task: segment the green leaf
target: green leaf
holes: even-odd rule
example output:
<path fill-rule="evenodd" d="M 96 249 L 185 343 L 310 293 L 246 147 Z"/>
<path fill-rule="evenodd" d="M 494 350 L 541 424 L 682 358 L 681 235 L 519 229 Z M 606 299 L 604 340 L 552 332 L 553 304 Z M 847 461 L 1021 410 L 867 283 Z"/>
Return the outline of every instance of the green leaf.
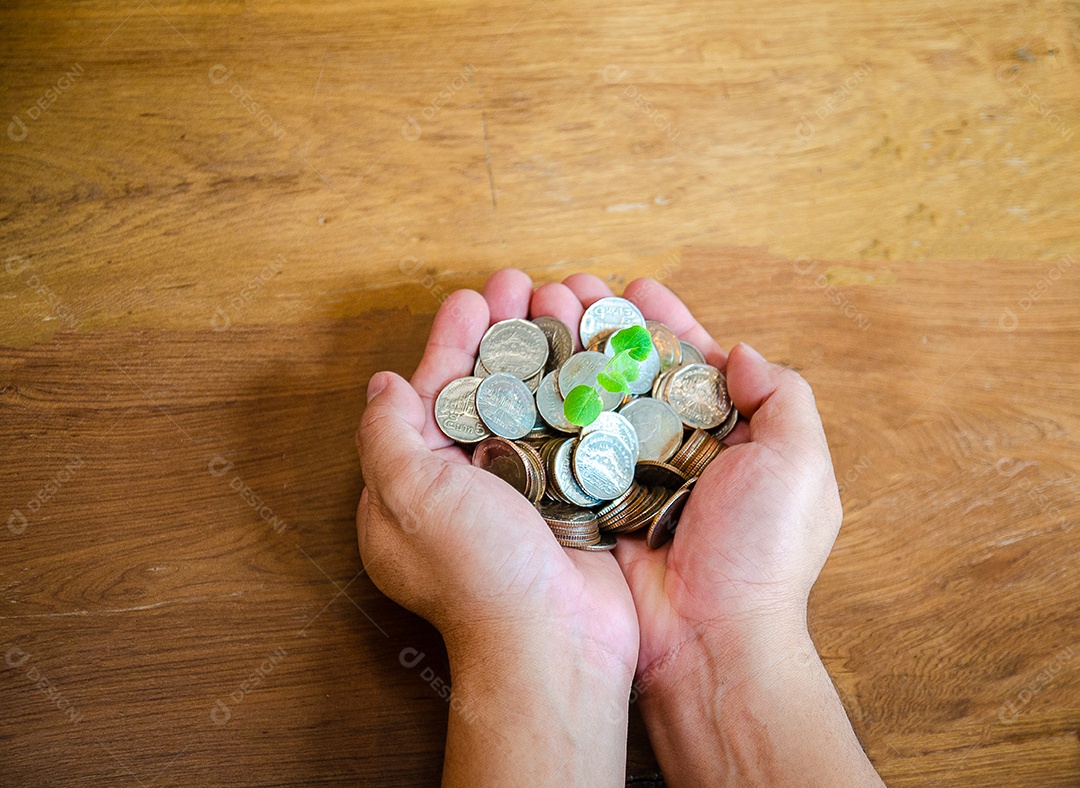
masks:
<path fill-rule="evenodd" d="M 640 369 L 638 363 L 634 360 L 630 356 L 628 351 L 623 351 L 612 358 L 605 369 L 612 374 L 619 374 L 628 381 L 635 381 L 639 376 Z"/>
<path fill-rule="evenodd" d="M 626 379 L 623 375 L 616 371 L 610 373 L 601 371 L 597 376 L 597 380 L 600 385 L 608 391 L 618 393 L 630 393 Z"/>
<path fill-rule="evenodd" d="M 567 419 L 573 424 L 584 427 L 592 423 L 602 411 L 603 405 L 598 394 L 592 387 L 583 384 L 575 387 L 569 392 L 564 402 L 564 413 Z"/>
<path fill-rule="evenodd" d="M 653 347 L 651 337 L 648 330 L 641 326 L 631 326 L 617 332 L 612 338 L 612 347 L 616 354 L 626 351 L 635 361 L 644 362 L 648 357 Z"/>

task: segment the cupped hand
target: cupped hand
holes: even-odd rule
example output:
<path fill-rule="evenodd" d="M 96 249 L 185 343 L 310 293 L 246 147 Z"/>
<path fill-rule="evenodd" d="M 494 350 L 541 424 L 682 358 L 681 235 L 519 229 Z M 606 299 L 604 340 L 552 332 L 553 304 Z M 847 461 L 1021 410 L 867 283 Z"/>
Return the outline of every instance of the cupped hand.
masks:
<path fill-rule="evenodd" d="M 649 318 L 665 323 L 683 339 L 699 347 L 711 364 L 725 371 L 731 398 L 744 420 L 727 441 L 730 445 L 705 469 L 689 497 L 672 540 L 658 550 L 649 550 L 640 539 L 621 537 L 615 552 L 633 594 L 640 624 L 639 686 L 657 685 L 658 690 L 703 663 L 721 661 L 724 655 L 750 642 L 782 643 L 787 636 L 804 634 L 807 596 L 827 557 L 840 526 L 842 512 L 828 447 L 810 387 L 796 372 L 767 362 L 747 345 L 737 345 L 728 357 L 671 291 L 651 279 L 634 280 L 623 293 Z"/>
<path fill-rule="evenodd" d="M 453 293 L 442 305 L 435 318 L 426 351 L 410 382 L 388 371 L 375 374 L 368 383 L 368 402 L 356 439 L 366 486 L 357 513 L 358 540 L 364 565 L 376 585 L 392 599 L 436 625 L 446 641 L 451 661 L 497 659 L 501 650 L 540 643 L 569 657 L 581 657 L 625 675 L 627 689 L 636 663 L 638 642 L 637 620 L 628 587 L 612 554 L 563 549 L 532 505 L 506 482 L 471 465 L 467 453 L 439 431 L 432 412 L 435 398 L 448 381 L 471 374 L 480 339 L 491 324 L 503 319 L 552 315 L 575 330 L 583 310 L 582 301 L 599 280 L 571 278 L 566 284 L 547 284 L 533 292 L 531 279 L 520 271 L 503 270 L 489 278 L 482 295 L 469 289 Z"/>

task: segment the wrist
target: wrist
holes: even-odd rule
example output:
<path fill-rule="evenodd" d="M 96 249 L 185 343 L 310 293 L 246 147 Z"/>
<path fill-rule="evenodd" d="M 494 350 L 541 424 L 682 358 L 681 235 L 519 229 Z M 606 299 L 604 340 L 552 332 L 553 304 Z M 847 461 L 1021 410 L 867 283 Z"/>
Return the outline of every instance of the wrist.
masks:
<path fill-rule="evenodd" d="M 454 694 L 470 712 L 470 719 L 450 717 L 444 783 L 506 784 L 507 775 L 518 774 L 524 782 L 602 785 L 622 785 L 625 768 L 628 704 L 632 675 L 629 669 L 612 669 L 611 662 L 599 661 L 579 643 L 552 632 L 475 635 L 469 641 L 447 640 Z"/>
<path fill-rule="evenodd" d="M 805 626 L 790 626 L 744 629 L 721 638 L 701 637 L 695 648 L 659 676 L 642 694 L 642 712 L 652 743 L 668 784 L 777 785 L 781 784 L 875 786 L 882 785 L 857 740 L 838 697 Z"/>

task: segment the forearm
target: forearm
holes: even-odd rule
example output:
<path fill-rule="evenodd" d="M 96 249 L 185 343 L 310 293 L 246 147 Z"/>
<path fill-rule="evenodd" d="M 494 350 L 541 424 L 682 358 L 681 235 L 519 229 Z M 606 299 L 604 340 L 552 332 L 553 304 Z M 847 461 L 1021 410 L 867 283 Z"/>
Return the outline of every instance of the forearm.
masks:
<path fill-rule="evenodd" d="M 511 641 L 487 658 L 450 658 L 455 692 L 467 714 L 450 712 L 443 779 L 443 786 L 476 786 L 555 785 L 565 788 L 572 786 L 623 786 L 625 773 L 628 699 L 631 677 L 625 669 L 610 670 L 571 651 L 551 648 L 555 643 L 527 645 Z"/>
<path fill-rule="evenodd" d="M 724 785 L 844 786 L 879 786 L 883 784 L 860 747 L 841 703 L 808 635 L 803 634 L 751 643 L 725 644 L 720 652 L 701 657 L 695 667 L 683 667 L 684 659 L 652 691 L 646 690 L 642 698 L 643 716 L 668 786 Z"/>

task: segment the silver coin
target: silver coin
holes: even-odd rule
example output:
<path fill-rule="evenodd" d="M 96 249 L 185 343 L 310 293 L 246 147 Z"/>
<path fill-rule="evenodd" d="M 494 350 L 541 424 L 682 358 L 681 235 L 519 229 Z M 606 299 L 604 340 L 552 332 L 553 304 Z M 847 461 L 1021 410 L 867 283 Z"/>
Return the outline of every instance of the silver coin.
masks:
<path fill-rule="evenodd" d="M 553 428 L 565 433 L 576 433 L 579 428 L 567 419 L 564 410 L 564 401 L 557 388 L 557 371 L 553 371 L 546 374 L 541 380 L 536 393 L 536 404 L 540 415 L 544 421 Z"/>
<path fill-rule="evenodd" d="M 688 364 L 692 363 L 703 364 L 707 363 L 704 354 L 695 346 L 687 342 L 680 340 L 679 343 L 682 353 L 682 364 Z"/>
<path fill-rule="evenodd" d="M 534 375 L 523 380 L 523 381 L 532 393 L 535 394 L 538 389 L 539 384 L 543 376 L 543 369 Z"/>
<path fill-rule="evenodd" d="M 638 372 L 638 378 L 633 381 L 628 381 L 628 387 L 631 394 L 636 396 L 644 394 L 650 391 L 655 380 L 661 369 L 661 359 L 654 345 L 645 361 L 639 363 Z M 615 353 L 610 337 L 603 352 L 609 357 L 613 357 Z"/>
<path fill-rule="evenodd" d="M 569 502 L 584 507 L 594 507 L 600 505 L 603 501 L 588 494 L 580 487 L 573 473 L 573 452 L 577 440 L 566 439 L 559 447 L 552 462 L 552 470 L 555 476 L 558 487 Z"/>
<path fill-rule="evenodd" d="M 728 436 L 737 424 L 739 414 L 736 408 L 732 407 L 728 416 L 723 423 L 713 430 L 711 430 L 711 434 L 718 440 L 722 440 Z"/>
<path fill-rule="evenodd" d="M 557 378 L 559 393 L 564 399 L 577 385 L 585 385 L 597 388 L 604 410 L 612 410 L 622 403 L 623 397 L 622 392 L 610 392 L 597 384 L 597 375 L 606 367 L 610 360 L 604 353 L 590 351 L 573 354 L 560 369 Z"/>
<path fill-rule="evenodd" d="M 664 398 L 678 414 L 685 425 L 692 428 L 711 429 L 721 424 L 729 415 L 731 404 L 722 375 L 716 368 L 706 364 L 685 364 L 674 371 L 664 393 Z"/>
<path fill-rule="evenodd" d="M 639 309 L 631 302 L 625 299 L 617 297 L 606 297 L 595 302 L 586 309 L 581 320 L 579 330 L 582 345 L 587 347 L 596 335 L 605 330 L 612 329 L 620 329 L 636 325 L 645 327 L 645 320 Z"/>
<path fill-rule="evenodd" d="M 601 412 L 591 424 L 582 428 L 581 433 L 582 437 L 593 432 L 601 431 L 618 437 L 631 452 L 633 462 L 635 466 L 639 457 L 639 436 L 633 424 L 623 414 L 612 412 Z"/>
<path fill-rule="evenodd" d="M 493 373 L 482 380 L 477 389 L 476 398 L 477 411 L 482 421 L 493 434 L 506 438 L 515 439 L 523 437 L 529 433 L 536 421 L 536 410 L 532 394 L 525 383 L 508 373 Z"/>
<path fill-rule="evenodd" d="M 437 424 L 444 434 L 456 441 L 463 443 L 476 443 L 492 434 L 480 419 L 476 404 L 476 393 L 482 379 L 474 376 L 451 380 L 439 393 L 434 404 L 434 413 Z"/>
<path fill-rule="evenodd" d="M 569 328 L 561 321 L 556 318 L 548 316 L 539 316 L 532 320 L 544 333 L 548 341 L 549 353 L 545 368 L 545 372 L 555 370 L 560 366 L 572 355 L 574 348 L 574 340 Z"/>
<path fill-rule="evenodd" d="M 646 327 L 649 331 L 654 347 L 659 355 L 661 372 L 678 365 L 682 362 L 682 350 L 680 341 L 673 331 L 661 322 L 646 319 Z"/>
<path fill-rule="evenodd" d="M 489 328 L 481 340 L 479 347 L 479 357 L 486 369 L 493 373 L 509 373 L 522 380 L 530 377 L 543 370 L 548 356 L 548 345 L 546 336 L 540 327 L 530 321 L 516 318 L 497 322 Z"/>
<path fill-rule="evenodd" d="M 582 546 L 577 548 L 586 551 L 595 551 L 599 552 L 612 550 L 617 544 L 617 540 L 615 535 L 610 533 L 602 533 L 600 541 L 592 545 Z"/>
<path fill-rule="evenodd" d="M 491 374 L 483 364 L 479 357 L 475 360 L 473 375 L 479 378 L 484 378 Z"/>
<path fill-rule="evenodd" d="M 663 401 L 647 397 L 643 397 L 631 401 L 618 410 L 636 429 L 639 440 L 639 459 L 657 462 L 667 462 L 676 452 L 682 443 L 683 425 L 681 418 L 669 404 Z"/>
<path fill-rule="evenodd" d="M 625 492 L 633 481 L 634 471 L 633 456 L 620 437 L 597 430 L 577 440 L 573 452 L 572 465 L 575 479 L 585 493 L 601 500 L 612 500 Z"/>

